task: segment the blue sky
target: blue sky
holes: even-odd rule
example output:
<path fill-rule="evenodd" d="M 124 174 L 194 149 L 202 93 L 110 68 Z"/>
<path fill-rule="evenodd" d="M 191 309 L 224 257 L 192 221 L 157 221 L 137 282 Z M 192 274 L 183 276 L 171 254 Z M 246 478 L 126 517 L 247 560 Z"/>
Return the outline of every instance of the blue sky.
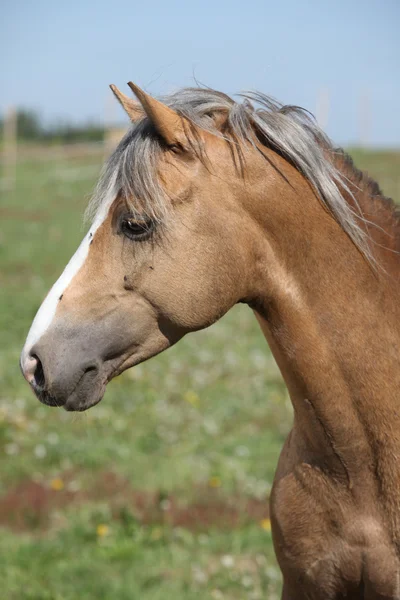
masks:
<path fill-rule="evenodd" d="M 89 119 L 122 121 L 124 117 L 116 103 L 112 104 L 108 83 L 115 83 L 128 94 L 126 82 L 131 79 L 154 94 L 162 94 L 182 86 L 194 84 L 194 76 L 202 83 L 231 94 L 243 90 L 258 89 L 286 103 L 299 104 L 315 113 L 317 97 L 326 89 L 330 100 L 329 116 L 326 129 L 335 142 L 346 144 L 357 142 L 361 133 L 371 145 L 400 147 L 400 4 L 399 0 L 319 0 L 273 0 L 201 0 L 154 0 L 150 2 L 131 0 L 108 0 L 55 2 L 51 0 L 2 0 L 0 28 L 0 111 L 10 104 L 34 108 L 47 120 L 66 118 L 77 122 Z M 367 98 L 366 117 L 360 116 L 361 98 Z"/>

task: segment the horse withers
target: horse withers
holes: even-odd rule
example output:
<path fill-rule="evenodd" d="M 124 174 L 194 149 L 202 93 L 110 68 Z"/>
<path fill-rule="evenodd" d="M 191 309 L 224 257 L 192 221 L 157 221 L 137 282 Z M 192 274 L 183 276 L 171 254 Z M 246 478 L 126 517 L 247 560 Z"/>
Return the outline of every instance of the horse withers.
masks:
<path fill-rule="evenodd" d="M 23 373 L 41 402 L 73 411 L 84 411 L 100 401 L 111 378 L 172 346 L 187 333 L 210 326 L 238 302 L 245 302 L 254 311 L 286 382 L 294 408 L 294 424 L 281 453 L 270 501 L 273 540 L 284 580 L 284 600 L 390 599 L 399 598 L 400 504 L 400 415 L 398 393 L 400 386 L 399 222 L 392 202 L 384 198 L 376 184 L 355 169 L 347 155 L 335 149 L 303 109 L 277 104 L 262 94 L 250 94 L 240 103 L 209 89 L 185 89 L 159 102 L 131 83 L 137 102 L 111 87 L 132 121 L 132 126 L 107 163 L 89 208 L 94 220 L 84 240 L 43 303 L 31 327 L 20 359 Z"/>

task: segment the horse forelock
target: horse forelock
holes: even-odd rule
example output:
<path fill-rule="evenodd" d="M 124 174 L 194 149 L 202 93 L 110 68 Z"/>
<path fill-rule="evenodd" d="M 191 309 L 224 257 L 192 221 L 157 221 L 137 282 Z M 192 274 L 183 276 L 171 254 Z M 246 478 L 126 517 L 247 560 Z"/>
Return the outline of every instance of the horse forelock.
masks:
<path fill-rule="evenodd" d="M 223 137 L 234 145 L 239 154 L 244 144 L 261 144 L 278 153 L 287 160 L 308 180 L 318 197 L 368 260 L 374 261 L 362 213 L 356 198 L 357 185 L 336 165 L 335 156 L 336 151 L 330 141 L 318 126 L 310 113 L 300 107 L 283 105 L 270 97 L 258 92 L 241 94 L 242 102 L 236 102 L 226 94 L 207 88 L 185 88 L 161 99 L 164 103 L 197 127 Z M 164 145 L 148 118 L 144 117 L 132 126 L 111 156 L 104 168 L 88 208 L 88 217 L 93 217 L 105 202 L 109 204 L 110 196 L 122 195 L 134 213 L 147 216 L 161 223 L 168 217 L 170 203 L 159 179 L 158 168 Z M 215 116 L 220 113 L 226 114 L 226 126 L 223 133 L 217 128 Z M 352 197 L 351 203 L 345 198 Z M 202 154 L 199 146 L 200 159 Z"/>

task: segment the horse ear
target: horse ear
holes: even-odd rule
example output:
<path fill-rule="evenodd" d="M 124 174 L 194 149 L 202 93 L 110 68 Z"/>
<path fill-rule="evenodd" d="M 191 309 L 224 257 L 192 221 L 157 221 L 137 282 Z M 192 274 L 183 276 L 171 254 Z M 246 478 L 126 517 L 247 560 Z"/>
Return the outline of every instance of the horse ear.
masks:
<path fill-rule="evenodd" d="M 131 121 L 134 122 L 143 117 L 144 113 L 139 103 L 130 98 L 124 94 L 113 84 L 111 84 L 110 87 L 115 96 L 122 106 L 128 115 Z"/>
<path fill-rule="evenodd" d="M 185 131 L 183 118 L 178 115 L 175 111 L 146 93 L 132 82 L 127 83 L 139 100 L 146 114 L 168 146 L 175 146 L 184 147 L 187 140 Z"/>

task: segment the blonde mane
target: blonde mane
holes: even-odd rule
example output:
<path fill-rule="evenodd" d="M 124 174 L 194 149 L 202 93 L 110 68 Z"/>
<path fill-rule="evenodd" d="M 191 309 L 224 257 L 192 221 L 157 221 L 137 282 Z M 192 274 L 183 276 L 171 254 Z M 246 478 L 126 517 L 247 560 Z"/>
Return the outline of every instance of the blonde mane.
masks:
<path fill-rule="evenodd" d="M 336 165 L 335 156 L 342 152 L 335 149 L 309 113 L 300 107 L 282 105 L 269 97 L 258 92 L 242 94 L 243 102 L 236 102 L 225 94 L 206 88 L 185 88 L 161 100 L 198 127 L 219 135 L 213 116 L 224 112 L 227 119 L 224 137 L 238 148 L 245 143 L 253 144 L 258 150 L 260 143 L 278 153 L 292 164 L 310 183 L 321 201 L 368 260 L 374 262 L 369 243 L 369 236 L 363 224 L 364 220 L 354 195 L 358 188 Z M 157 172 L 160 156 L 164 148 L 163 143 L 149 119 L 144 117 L 132 126 L 109 159 L 105 166 L 88 208 L 88 215 L 93 216 L 102 205 L 109 202 L 110 196 L 121 193 L 130 205 L 133 212 L 160 222 L 165 221 L 170 204 L 160 183 Z M 351 204 L 346 200 L 345 195 L 353 199 Z"/>

